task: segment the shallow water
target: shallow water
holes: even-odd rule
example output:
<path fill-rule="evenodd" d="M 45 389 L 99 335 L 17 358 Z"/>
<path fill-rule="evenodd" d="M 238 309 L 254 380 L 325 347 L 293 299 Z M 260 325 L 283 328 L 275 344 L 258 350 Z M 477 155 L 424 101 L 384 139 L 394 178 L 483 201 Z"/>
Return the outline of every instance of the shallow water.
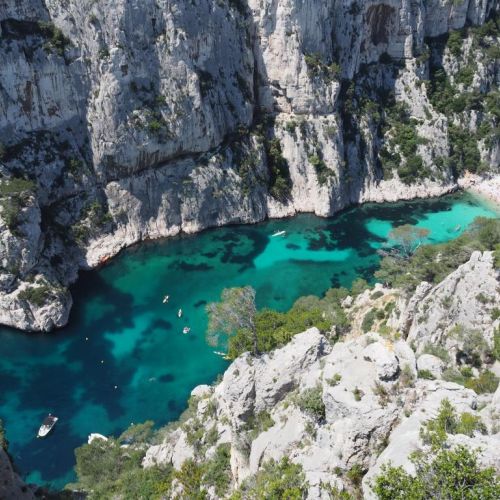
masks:
<path fill-rule="evenodd" d="M 195 236 L 184 236 L 153 243 L 145 243 L 125 251 L 100 270 L 83 274 L 73 290 L 75 304 L 68 327 L 52 334 L 24 334 L 0 327 L 0 417 L 4 420 L 11 451 L 19 468 L 31 481 L 62 486 L 73 479 L 74 448 L 85 442 L 89 433 L 118 434 L 131 423 L 152 419 L 160 425 L 177 418 L 184 408 L 191 389 L 198 384 L 212 382 L 228 365 L 204 341 L 206 322 L 204 306 L 208 301 L 216 300 L 224 287 L 250 284 L 256 289 L 258 305 L 286 311 L 299 296 L 322 293 L 332 286 L 349 286 L 357 276 L 371 280 L 380 260 L 375 250 L 384 244 L 392 227 L 408 223 L 430 228 L 429 243 L 442 242 L 458 236 L 476 216 L 496 217 L 493 210 L 465 193 L 439 199 L 357 207 L 328 220 L 303 214 L 291 219 L 271 221 L 252 226 L 236 226 L 207 231 Z M 34 439 L 40 422 L 49 411 L 61 418 L 52 433 L 45 441 Z M 269 237 L 277 230 L 286 230 L 286 237 Z M 182 328 L 188 325 L 192 328 L 188 335 L 182 335 Z M 164 294 L 170 294 L 169 304 L 162 304 Z M 177 318 L 178 308 L 183 308 L 183 318 Z"/>

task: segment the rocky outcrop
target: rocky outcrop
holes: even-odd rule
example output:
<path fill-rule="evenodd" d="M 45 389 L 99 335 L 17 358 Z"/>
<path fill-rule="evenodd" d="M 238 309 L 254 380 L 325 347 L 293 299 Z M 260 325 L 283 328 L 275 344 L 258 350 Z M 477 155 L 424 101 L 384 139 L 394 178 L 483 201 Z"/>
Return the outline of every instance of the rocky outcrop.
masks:
<path fill-rule="evenodd" d="M 499 274 L 495 269 L 493 256 L 492 252 L 474 252 L 468 262 L 462 265 L 437 285 L 429 290 L 426 296 L 415 306 L 414 318 L 408 332 L 407 340 L 414 345 L 418 353 L 422 352 L 428 344 L 444 346 L 451 356 L 455 357 L 463 348 L 464 343 L 471 340 L 474 331 L 479 332 L 479 336 L 485 344 L 485 348 L 493 348 L 493 333 L 499 322 L 492 318 L 494 309 L 500 303 Z"/>
<path fill-rule="evenodd" d="M 357 296 L 345 298 L 341 304 L 351 324 L 350 335 L 334 344 L 314 327 L 297 335 L 284 347 L 257 357 L 244 353 L 231 364 L 220 383 L 214 387 L 201 386 L 193 390 L 189 413 L 175 429 L 166 434 L 161 444 L 149 447 L 143 462 L 143 467 L 170 464 L 179 469 L 188 458 L 200 463 L 213 456 L 218 445 L 229 444 L 231 457 L 231 488 L 236 488 L 247 479 L 260 471 L 264 463 L 286 457 L 303 469 L 308 486 L 308 499 L 326 498 L 329 488 L 354 491 L 351 469 L 363 473 L 362 498 L 374 498 L 371 486 L 385 464 L 401 466 L 410 473 L 416 472 L 410 456 L 413 451 L 434 452 L 420 431 L 427 422 L 436 417 L 444 400 L 450 403 L 457 415 L 465 413 L 482 424 L 467 434 L 450 434 L 446 441 L 447 448 L 462 445 L 479 452 L 479 464 L 500 470 L 497 448 L 500 443 L 500 387 L 494 395 L 472 383 L 481 377 L 473 357 L 455 355 L 444 334 L 429 338 L 427 332 L 436 330 L 436 321 L 457 329 L 457 325 L 467 331 L 469 318 L 475 318 L 488 355 L 484 356 L 482 370 L 495 369 L 491 352 L 492 329 L 499 321 L 487 313 L 492 308 L 482 300 L 473 300 L 479 292 L 498 293 L 498 272 L 493 268 L 491 252 L 475 252 L 470 259 L 436 286 L 420 286 L 415 293 L 419 300 L 380 285 Z M 392 327 L 380 322 L 374 323 L 371 332 L 363 334 L 359 319 L 371 308 L 387 311 L 393 320 Z M 445 378 L 451 367 L 461 367 L 463 375 L 468 371 L 466 386 L 475 388 L 478 392 Z M 431 354 L 419 354 L 428 341 L 435 349 L 451 353 L 445 360 Z M 397 329 L 397 318 L 405 325 L 409 317 L 414 318 L 407 339 Z M 420 314 L 426 306 L 432 313 L 424 320 Z M 444 313 L 440 308 L 443 301 L 449 302 Z M 455 354 L 467 350 L 462 345 Z"/>
<path fill-rule="evenodd" d="M 0 307 L 0 322 L 28 330 L 47 330 L 65 323 L 71 303 L 66 292 L 80 268 L 94 267 L 131 243 L 231 223 L 252 222 L 306 211 L 328 216 L 352 203 L 441 195 L 458 187 L 452 166 L 444 161 L 450 151 L 449 122 L 462 121 L 476 130 L 491 114 L 467 110 L 453 119 L 434 106 L 425 82 L 434 78 L 434 69 L 440 65 L 454 78 L 472 59 L 476 63 L 468 90 L 486 93 L 498 87 L 498 64 L 466 37 L 462 57 L 454 54 L 438 40 L 450 30 L 481 24 L 498 10 L 498 0 L 410 2 L 406 0 L 358 2 L 274 0 L 200 1 L 153 0 L 85 1 L 32 0 L 4 3 L 0 15 L 2 86 L 0 90 Z M 397 132 L 388 130 L 388 112 L 396 106 L 404 105 L 418 142 L 412 158 L 381 164 L 381 151 L 398 158 Z M 43 302 L 18 300 L 18 292 L 39 274 L 47 284 L 47 300 L 55 303 L 40 319 L 33 311 Z M 500 151 L 497 139 L 478 139 L 482 165 L 496 170 Z M 498 43 L 494 35 L 487 35 L 490 44 Z M 412 166 L 400 171 L 406 160 Z"/>
<path fill-rule="evenodd" d="M 0 497 L 4 500 L 26 500 L 35 498 L 34 490 L 23 482 L 16 472 L 15 472 L 10 458 L 4 449 L 0 446 Z"/>

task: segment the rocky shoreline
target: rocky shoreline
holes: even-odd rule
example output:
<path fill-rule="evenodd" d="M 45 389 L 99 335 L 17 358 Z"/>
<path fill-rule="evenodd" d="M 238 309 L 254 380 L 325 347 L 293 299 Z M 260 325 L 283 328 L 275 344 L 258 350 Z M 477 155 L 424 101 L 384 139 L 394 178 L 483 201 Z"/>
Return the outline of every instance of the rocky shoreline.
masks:
<path fill-rule="evenodd" d="M 236 2 L 201 0 L 197 2 L 118 0 L 110 17 L 108 7 L 92 1 L 83 9 L 80 1 L 70 0 L 64 3 L 31 1 L 8 5 L 0 15 L 0 29 L 5 43 L 0 48 L 5 74 L 0 117 L 0 219 L 0 323 L 28 331 L 48 331 L 66 324 L 71 303 L 68 286 L 76 281 L 78 270 L 96 267 L 127 246 L 142 241 L 229 224 L 249 223 L 306 212 L 327 217 L 353 204 L 437 196 L 457 188 L 457 179 L 467 170 L 481 168 L 494 174 L 498 171 L 500 148 L 495 133 L 495 94 L 498 84 L 494 49 L 499 40 L 495 22 L 499 0 L 413 3 L 398 1 L 300 3 L 293 0 L 265 3 L 255 0 Z M 481 112 L 468 101 L 476 92 L 485 97 Z M 440 91 L 439 74 L 447 75 L 448 94 Z M 457 97 L 450 105 L 446 100 L 449 93 Z"/>

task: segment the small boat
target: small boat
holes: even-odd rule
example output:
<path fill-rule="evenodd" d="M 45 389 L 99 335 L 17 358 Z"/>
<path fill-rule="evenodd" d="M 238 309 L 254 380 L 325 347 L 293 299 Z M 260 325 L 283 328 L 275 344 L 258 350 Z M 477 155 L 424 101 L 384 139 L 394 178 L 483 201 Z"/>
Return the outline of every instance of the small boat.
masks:
<path fill-rule="evenodd" d="M 163 299 L 163 304 L 167 303 L 169 300 L 169 295 L 165 295 Z"/>
<path fill-rule="evenodd" d="M 183 334 L 188 334 L 190 331 L 191 330 L 189 326 L 188 328 L 187 326 L 183 328 Z"/>
<path fill-rule="evenodd" d="M 180 310 L 179 308 L 178 313 L 179 314 L 177 314 L 179 318 L 181 318 L 183 313 L 181 308 Z"/>
<path fill-rule="evenodd" d="M 284 230 L 280 231 L 278 231 L 273 234 L 272 233 L 272 237 L 282 236 L 282 235 L 286 234 L 286 231 Z"/>
<path fill-rule="evenodd" d="M 225 359 L 229 359 L 227 353 L 226 353 L 219 351 L 213 351 L 214 353 L 215 354 L 224 358 Z"/>
<path fill-rule="evenodd" d="M 49 414 L 44 420 L 42 424 L 39 429 L 37 437 L 40 438 L 46 437 L 55 425 L 58 420 L 58 417 L 56 417 L 49 413 Z"/>

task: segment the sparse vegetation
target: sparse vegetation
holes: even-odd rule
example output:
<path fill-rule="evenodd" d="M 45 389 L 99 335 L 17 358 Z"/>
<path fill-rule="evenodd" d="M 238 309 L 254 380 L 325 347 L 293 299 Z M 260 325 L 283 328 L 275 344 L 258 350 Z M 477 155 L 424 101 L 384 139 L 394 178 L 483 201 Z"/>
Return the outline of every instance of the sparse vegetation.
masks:
<path fill-rule="evenodd" d="M 409 474 L 401 467 L 394 467 L 389 464 L 382 467 L 382 473 L 374 480 L 373 491 L 379 500 L 394 500 L 399 499 L 424 500 L 436 498 L 455 500 L 494 500 L 500 497 L 500 482 L 494 468 L 481 468 L 478 463 L 477 452 L 471 451 L 462 446 L 460 446 L 452 450 L 441 450 L 436 456 L 420 454 L 414 454 L 411 458 L 417 472 L 413 475 Z"/>
<path fill-rule="evenodd" d="M 308 388 L 304 390 L 297 396 L 296 401 L 297 406 L 304 412 L 311 416 L 317 421 L 322 422 L 325 418 L 325 406 L 322 395 L 322 386 L 319 385 L 313 388 Z"/>
<path fill-rule="evenodd" d="M 379 270 L 375 272 L 375 276 L 381 281 L 403 289 L 412 290 L 422 281 L 426 281 L 437 284 L 461 264 L 467 261 L 474 250 L 494 250 L 496 245 L 500 245 L 500 220 L 479 217 L 475 219 L 469 230 L 457 238 L 446 243 L 435 245 L 424 245 L 418 248 L 410 258 L 404 261 L 392 256 L 384 256 Z"/>

